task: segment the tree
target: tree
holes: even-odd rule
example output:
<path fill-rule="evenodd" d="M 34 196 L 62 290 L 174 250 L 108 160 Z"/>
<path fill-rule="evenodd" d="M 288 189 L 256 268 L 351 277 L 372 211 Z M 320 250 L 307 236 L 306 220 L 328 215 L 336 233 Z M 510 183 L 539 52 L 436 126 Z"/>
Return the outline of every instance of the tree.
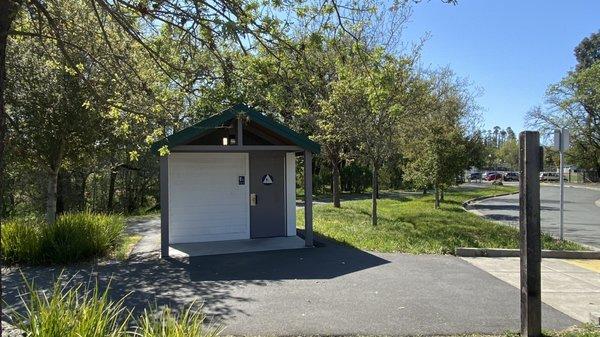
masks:
<path fill-rule="evenodd" d="M 507 137 L 506 138 L 508 141 L 513 140 L 517 140 L 515 132 L 513 131 L 511 127 L 507 127 L 506 130 Z"/>
<path fill-rule="evenodd" d="M 483 131 L 477 129 L 476 131 L 465 136 L 465 148 L 467 161 L 466 166 L 470 168 L 471 167 L 479 168 L 483 167 L 487 158 L 487 151 Z"/>
<path fill-rule="evenodd" d="M 576 46 L 574 50 L 574 54 L 578 63 L 576 66 L 576 70 L 580 70 L 585 69 L 591 67 L 595 63 L 600 60 L 600 31 L 598 31 L 585 38 Z"/>
<path fill-rule="evenodd" d="M 519 158 L 519 146 L 517 140 L 511 139 L 503 143 L 500 147 L 497 152 L 497 156 L 501 163 L 508 165 L 512 169 L 514 170 L 518 168 Z"/>
<path fill-rule="evenodd" d="M 572 149 L 569 153 L 569 157 L 574 163 L 583 168 L 594 170 L 600 174 L 600 61 L 598 57 L 600 46 L 600 34 L 597 33 L 583 40 L 581 44 L 576 47 L 575 53 L 579 62 L 575 71 L 571 72 L 558 83 L 550 86 L 546 93 L 545 105 L 541 107 L 534 107 L 528 113 L 529 125 L 539 127 L 547 136 L 556 128 L 564 127 L 570 130 L 571 136 Z"/>
<path fill-rule="evenodd" d="M 10 165 L 17 165 L 16 160 L 40 159 L 42 152 L 60 148 L 60 143 L 51 144 L 50 132 L 66 138 L 66 151 L 59 151 L 57 166 L 52 170 L 57 192 L 53 186 L 46 194 L 47 216 L 50 220 L 54 214 L 72 208 L 82 209 L 86 206 L 85 194 L 88 177 L 96 179 L 110 174 L 111 178 L 107 185 L 119 187 L 118 178 L 128 180 L 123 195 L 129 205 L 125 211 L 132 211 L 142 198 L 136 198 L 134 191 L 145 186 L 136 181 L 144 171 L 136 167 L 137 160 L 142 157 L 151 142 L 163 134 L 165 124 L 184 125 L 186 109 L 193 109 L 193 99 L 185 99 L 191 89 L 199 90 L 196 79 L 205 80 L 211 76 L 218 76 L 215 64 L 203 50 L 187 49 L 176 41 L 166 29 L 149 43 L 160 45 L 161 55 L 183 71 L 177 74 L 164 74 L 153 60 L 148 58 L 144 49 L 136 45 L 120 33 L 120 27 L 106 17 L 102 27 L 98 26 L 95 14 L 86 10 L 86 5 L 78 1 L 68 1 L 50 9 L 68 13 L 58 24 L 69 28 L 70 48 L 62 52 L 55 45 L 46 43 L 46 27 L 33 27 L 27 18 L 19 17 L 13 25 L 17 32 L 29 32 L 34 35 L 16 34 L 11 37 L 10 52 L 7 62 L 12 81 L 8 85 L 7 97 L 12 101 L 6 106 L 10 123 L 8 140 L 17 145 L 24 145 L 19 157 L 14 157 Z M 97 203 L 92 204 L 92 209 L 113 211 L 115 189 L 110 187 L 102 207 Z M 64 104 L 71 104 L 72 116 L 67 116 L 66 105 L 59 109 L 52 99 L 58 95 Z M 77 180 L 77 201 L 66 194 L 71 190 L 71 178 Z M 99 30 L 111 37 L 110 49 L 106 49 Z M 198 62 L 204 65 L 204 71 L 190 76 L 190 68 L 198 69 Z M 183 89 L 173 85 L 173 78 L 188 85 Z M 36 131 L 32 126 L 39 126 L 49 123 L 55 126 Z M 75 70 L 65 60 L 65 52 L 76 65 Z M 15 181 L 21 173 L 12 170 L 10 180 Z M 29 140 L 40 137 L 39 141 L 29 145 L 21 140 Z M 64 85 L 61 79 L 68 79 L 73 85 Z M 55 199 L 58 199 L 58 208 L 54 209 Z M 45 111 L 46 115 L 29 112 Z M 86 45 L 85 49 L 77 48 L 78 45 Z M 143 168 L 153 168 L 152 164 Z M 34 170 L 29 175 L 38 173 Z"/>
<path fill-rule="evenodd" d="M 221 69 L 222 78 L 217 78 L 228 88 L 233 82 L 229 75 L 233 67 L 229 50 L 250 54 L 260 47 L 268 51 L 277 48 L 288 48 L 299 56 L 303 52 L 290 43 L 288 36 L 306 29 L 313 31 L 329 30 L 338 35 L 346 35 L 354 27 L 375 27 L 379 22 L 366 23 L 374 14 L 373 8 L 383 8 L 385 4 L 374 2 L 358 2 L 351 0 L 334 0 L 322 2 L 303 1 L 297 2 L 270 2 L 260 3 L 249 0 L 214 0 L 199 2 L 190 0 L 178 1 L 97 0 L 87 1 L 76 0 L 72 2 L 82 6 L 82 12 L 92 14 L 96 21 L 91 25 L 98 28 L 92 36 L 99 36 L 105 49 L 112 52 L 115 39 L 128 39 L 129 45 L 138 47 L 144 51 L 145 57 L 153 63 L 154 69 L 169 78 L 170 86 L 189 90 L 189 95 L 197 95 L 203 92 L 198 87 L 220 86 L 211 75 L 204 78 L 205 66 L 201 63 L 187 74 L 194 78 L 190 81 L 185 81 L 189 76 L 178 76 L 189 70 L 164 55 L 161 44 L 152 43 L 154 39 L 166 29 L 175 44 L 194 49 L 206 51 Z M 0 182 L 4 182 L 4 151 L 7 132 L 4 100 L 6 83 L 6 49 L 9 34 L 40 38 L 55 46 L 62 55 L 64 63 L 80 75 L 75 62 L 70 56 L 74 49 L 88 55 L 93 55 L 86 44 L 79 43 L 77 34 L 72 33 L 71 26 L 77 22 L 67 20 L 73 12 L 60 9 L 69 1 L 61 0 L 2 0 L 0 7 Z M 121 69 L 131 70 L 131 65 L 115 54 L 113 58 L 87 60 L 107 70 L 111 74 L 119 74 Z M 126 101 L 112 101 L 113 106 L 127 114 L 141 114 L 135 106 L 128 106 Z M 26 13 L 23 17 L 30 21 L 29 30 L 11 28 L 14 19 L 20 14 Z M 107 33 L 106 22 L 119 26 L 117 34 Z M 122 81 L 121 85 L 127 85 L 129 78 L 114 76 L 113 80 Z M 0 195 L 4 195 L 4 189 L 0 184 Z M 398 3 L 391 7 L 403 7 Z M 385 29 L 394 29 L 389 24 Z"/>
<path fill-rule="evenodd" d="M 413 183 L 416 187 L 423 188 L 433 187 L 435 191 L 434 207 L 439 209 L 443 190 L 455 183 L 456 176 L 461 174 L 468 164 L 465 154 L 466 150 L 464 131 L 461 120 L 471 112 L 473 107 L 471 95 L 468 90 L 468 85 L 463 81 L 457 81 L 451 72 L 446 70 L 432 76 L 429 82 L 430 89 L 426 99 L 422 103 L 420 113 L 412 118 L 406 125 L 402 133 L 403 141 L 403 150 L 407 159 L 405 171 L 407 180 Z"/>
<path fill-rule="evenodd" d="M 326 111 L 332 111 L 343 118 L 339 119 L 356 143 L 350 154 L 359 161 L 371 167 L 372 185 L 372 224 L 377 226 L 377 202 L 379 191 L 379 175 L 382 167 L 398 149 L 398 125 L 401 118 L 405 115 L 413 111 L 413 92 L 416 73 L 413 68 L 414 64 L 411 59 L 404 57 L 396 57 L 387 53 L 382 49 L 369 50 L 364 44 L 355 46 L 360 57 L 339 65 L 338 80 L 331 84 L 331 91 L 330 98 L 324 105 Z"/>
<path fill-rule="evenodd" d="M 332 168 L 334 204 L 339 207 L 339 168 L 354 144 L 342 129 L 344 114 L 335 115 L 322 109 L 322 103 L 328 100 L 330 83 L 337 79 L 337 66 L 351 59 L 363 68 L 367 65 L 359 48 L 384 50 L 391 55 L 399 51 L 399 33 L 408 13 L 409 4 L 402 2 L 389 7 L 375 0 L 367 2 L 339 1 L 264 4 L 260 7 L 244 0 L 209 1 L 201 4 L 189 1 L 175 3 L 159 1 L 140 2 L 125 0 L 116 1 L 4 0 L 0 24 L 3 49 L 10 39 L 22 44 L 28 41 L 49 47 L 35 51 L 41 59 L 50 60 L 72 77 L 87 109 L 101 116 L 108 127 L 99 131 L 94 147 L 84 141 L 51 172 L 56 172 L 58 211 L 68 209 L 66 191 L 72 190 L 70 183 L 76 179 L 79 209 L 86 205 L 85 194 L 88 179 L 95 184 L 106 176 L 105 206 L 96 209 L 113 209 L 120 178 L 128 180 L 141 172 L 135 164 L 151 142 L 162 135 L 167 125 L 179 128 L 188 125 L 192 118 L 203 118 L 231 102 L 242 100 L 275 107 L 285 121 L 320 138 L 327 145 L 324 152 Z M 15 181 L 17 172 L 12 170 L 11 177 L 4 176 L 4 143 L 17 138 L 18 124 L 28 118 L 20 102 L 14 101 L 15 110 L 0 113 L 0 181 Z M 270 57 L 264 64 L 275 75 L 264 78 L 277 85 L 257 87 L 269 89 L 259 95 L 241 86 L 252 82 L 238 80 L 256 75 L 238 70 L 248 64 L 244 59 L 264 59 Z M 128 181 L 123 194 L 130 204 L 134 187 Z M 12 115 L 10 130 L 3 126 L 8 114 Z M 0 96 L 5 97 L 5 80 L 0 83 Z M 282 11 L 289 15 L 287 23 L 280 20 Z M 36 92 L 52 91 L 50 87 L 40 86 Z M 20 94 L 15 82 L 13 94 Z M 95 191 L 93 206 L 98 207 Z"/>
<path fill-rule="evenodd" d="M 494 126 L 493 129 L 494 141 L 494 145 L 496 148 L 499 147 L 500 139 L 499 140 L 500 132 L 501 128 L 498 126 Z"/>
<path fill-rule="evenodd" d="M 7 129 L 7 123 L 5 101 L 5 91 L 7 79 L 6 70 L 6 56 L 8 36 L 11 26 L 16 14 L 19 4 L 14 1 L 4 1 L 0 1 L 0 216 L 2 216 L 4 203 L 3 201 L 5 177 L 4 175 L 6 162 L 5 153 Z"/>
<path fill-rule="evenodd" d="M 342 161 L 346 159 L 346 150 L 350 147 L 348 133 L 344 129 L 343 119 L 347 117 L 347 113 L 334 109 L 329 109 L 325 103 L 329 99 L 332 85 L 337 79 L 339 65 L 343 64 L 343 60 L 352 59 L 351 50 L 346 44 L 334 39 L 328 39 L 318 33 L 304 37 L 293 43 L 302 46 L 303 52 L 301 57 L 284 49 L 279 49 L 268 51 L 260 49 L 257 55 L 242 56 L 241 66 L 237 71 L 238 85 L 235 91 L 239 92 L 242 100 L 263 108 L 267 111 L 280 112 L 274 117 L 282 119 L 286 123 L 308 134 L 321 144 L 323 161 L 332 174 L 331 186 L 334 206 L 340 207 L 340 170 Z"/>
<path fill-rule="evenodd" d="M 79 151 L 89 152 L 91 147 L 100 140 L 103 127 L 106 123 L 99 111 L 91 106 L 91 97 L 76 72 L 67 65 L 55 61 L 57 51 L 37 41 L 20 38 L 14 38 L 9 48 L 11 56 L 7 65 L 8 72 L 12 80 L 7 87 L 8 118 L 14 127 L 13 146 L 19 149 L 20 155 L 31 159 L 45 169 L 47 177 L 46 208 L 46 217 L 48 222 L 53 223 L 56 213 L 58 178 L 60 169 L 65 159 L 76 157 Z M 87 66 L 82 57 L 71 55 L 77 62 L 79 72 L 90 77 L 93 70 Z"/>
<path fill-rule="evenodd" d="M 501 130 L 500 133 L 500 140 L 499 144 L 500 146 L 503 145 L 506 140 L 507 132 L 505 130 Z"/>
<path fill-rule="evenodd" d="M 414 67 L 413 60 L 406 57 L 397 58 L 374 51 L 372 57 L 374 66 L 372 71 L 364 76 L 356 75 L 356 84 L 366 89 L 366 109 L 359 109 L 358 119 L 354 122 L 355 133 L 359 138 L 359 155 L 362 160 L 370 164 L 372 172 L 372 224 L 377 226 L 377 200 L 379 196 L 379 178 L 381 167 L 399 150 L 398 133 L 399 123 L 407 114 L 414 113 L 415 101 L 419 100 L 419 92 L 417 88 L 418 77 Z"/>

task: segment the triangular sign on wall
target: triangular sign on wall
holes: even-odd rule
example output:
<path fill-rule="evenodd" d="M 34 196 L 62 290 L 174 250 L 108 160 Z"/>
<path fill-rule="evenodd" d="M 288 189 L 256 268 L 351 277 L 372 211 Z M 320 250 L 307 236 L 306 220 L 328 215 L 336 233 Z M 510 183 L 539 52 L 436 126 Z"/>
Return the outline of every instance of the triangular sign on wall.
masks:
<path fill-rule="evenodd" d="M 273 182 L 272 178 L 270 174 L 268 174 L 263 177 L 262 182 L 265 185 L 269 185 L 273 183 Z"/>

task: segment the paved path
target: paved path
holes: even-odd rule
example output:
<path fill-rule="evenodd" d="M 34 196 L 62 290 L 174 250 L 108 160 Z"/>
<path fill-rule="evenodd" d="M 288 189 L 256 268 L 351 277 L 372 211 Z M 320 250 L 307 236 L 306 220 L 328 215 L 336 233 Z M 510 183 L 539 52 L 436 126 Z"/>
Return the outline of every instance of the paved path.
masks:
<path fill-rule="evenodd" d="M 112 294 L 115 298 L 130 293 L 126 300 L 126 305 L 141 311 L 147 303 L 171 304 L 179 308 L 195 300 L 203 301 L 207 312 L 226 327 L 225 334 L 246 335 L 439 335 L 471 333 L 500 333 L 519 330 L 519 290 L 457 257 L 450 256 L 389 254 L 375 254 L 325 241 L 321 247 L 317 248 L 197 257 L 184 261 L 159 261 L 156 252 L 149 249 L 153 240 L 149 239 L 131 261 L 91 267 L 83 265 L 66 269 L 64 277 L 75 275 L 76 280 L 86 281 L 97 277 L 104 286 L 111 278 Z M 4 269 L 1 274 L 4 288 L 3 298 L 10 308 L 19 309 L 18 290 L 24 287 L 19 271 Z M 543 305 L 544 329 L 564 328 L 577 324 L 575 320 L 548 306 Z M 48 287 L 54 277 L 62 271 L 60 267 L 22 269 L 27 278 L 35 278 L 38 285 Z M 156 230 L 156 222 L 136 224 L 147 229 L 146 234 L 151 238 Z"/>
<path fill-rule="evenodd" d="M 591 313 L 600 313 L 600 270 L 598 261 L 574 261 L 554 259 L 543 259 L 541 268 L 542 278 L 542 301 L 547 304 L 567 314 L 573 318 L 583 322 L 589 322 Z M 520 265 L 519 258 L 462 258 L 466 261 L 515 287 L 516 289 L 520 289 Z"/>
<path fill-rule="evenodd" d="M 600 208 L 597 204 L 597 200 L 600 200 L 600 190 L 595 190 L 578 187 L 565 187 L 565 193 L 564 234 L 566 239 L 600 248 Z M 476 210 L 491 219 L 501 221 L 518 226 L 518 194 L 487 199 L 472 204 L 472 209 Z M 542 231 L 558 237 L 559 229 L 559 188 L 555 186 L 542 185 L 540 190 Z"/>

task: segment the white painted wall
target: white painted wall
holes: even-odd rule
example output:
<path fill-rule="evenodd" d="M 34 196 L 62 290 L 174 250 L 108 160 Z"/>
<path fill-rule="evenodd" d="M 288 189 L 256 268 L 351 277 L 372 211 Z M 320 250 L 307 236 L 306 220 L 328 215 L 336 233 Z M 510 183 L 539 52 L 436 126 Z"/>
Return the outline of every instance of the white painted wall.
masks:
<path fill-rule="evenodd" d="M 171 153 L 168 160 L 169 188 L 169 243 L 182 243 L 242 239 L 250 239 L 249 210 L 248 153 Z M 246 185 L 238 185 L 238 176 L 246 176 Z"/>
<path fill-rule="evenodd" d="M 286 165 L 286 214 L 287 236 L 296 236 L 296 162 L 295 153 L 286 153 L 286 159 L 285 157 Z"/>

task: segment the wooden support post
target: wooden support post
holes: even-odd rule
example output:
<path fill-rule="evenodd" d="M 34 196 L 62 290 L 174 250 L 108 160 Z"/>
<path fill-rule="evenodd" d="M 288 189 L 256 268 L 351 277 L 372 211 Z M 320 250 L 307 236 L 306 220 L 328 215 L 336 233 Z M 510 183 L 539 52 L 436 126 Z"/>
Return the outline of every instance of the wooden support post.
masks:
<path fill-rule="evenodd" d="M 239 146 L 243 146 L 243 128 L 242 117 L 240 116 L 238 116 L 237 121 L 237 129 L 236 133 L 237 137 L 237 145 Z"/>
<path fill-rule="evenodd" d="M 161 258 L 169 258 L 169 205 L 168 196 L 169 198 L 168 190 L 169 186 L 168 181 L 168 156 L 160 156 L 160 195 L 161 217 Z"/>
<path fill-rule="evenodd" d="M 521 336 L 526 337 L 541 337 L 541 249 L 540 216 L 540 188 L 539 175 L 542 158 L 540 154 L 539 132 L 531 131 L 520 132 L 520 155 L 519 159 L 520 171 L 520 194 L 519 198 L 520 212 L 520 265 L 521 287 Z"/>
<path fill-rule="evenodd" d="M 312 191 L 312 153 L 309 151 L 304 151 L 304 171 L 305 203 L 304 207 L 305 219 L 305 245 L 308 247 L 313 247 L 313 212 L 312 208 L 313 204 Z"/>

